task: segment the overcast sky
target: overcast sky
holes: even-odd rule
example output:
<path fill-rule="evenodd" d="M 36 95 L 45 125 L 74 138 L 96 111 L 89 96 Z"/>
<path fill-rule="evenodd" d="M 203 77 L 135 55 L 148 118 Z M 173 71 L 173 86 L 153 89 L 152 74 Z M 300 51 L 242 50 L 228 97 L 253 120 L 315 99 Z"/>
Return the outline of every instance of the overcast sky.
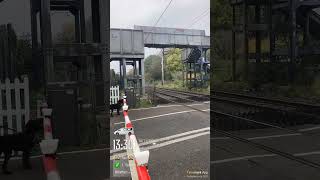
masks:
<path fill-rule="evenodd" d="M 150 26 L 154 25 L 156 21 L 159 17 L 167 5 L 171 0 L 111 0 L 111 28 L 133 28 L 134 25 L 143 25 Z M 210 17 L 209 13 L 192 26 L 190 26 L 195 19 L 197 17 L 210 8 L 210 0 L 173 0 L 170 6 L 162 17 L 157 26 L 163 27 L 182 28 L 188 28 L 205 30 L 207 35 L 211 34 L 210 33 Z"/>
<path fill-rule="evenodd" d="M 171 0 L 111 0 L 110 9 L 111 7 L 111 18 L 110 22 L 111 28 L 125 28 L 132 29 L 136 25 L 153 26 L 170 1 Z M 181 28 L 194 29 L 205 30 L 206 35 L 210 35 L 210 15 L 209 11 L 210 5 L 210 0 L 173 0 L 171 4 L 157 25 L 159 27 Z M 145 57 L 148 57 L 149 55 L 159 53 L 160 50 L 145 48 Z M 115 69 L 114 65 L 111 66 Z"/>

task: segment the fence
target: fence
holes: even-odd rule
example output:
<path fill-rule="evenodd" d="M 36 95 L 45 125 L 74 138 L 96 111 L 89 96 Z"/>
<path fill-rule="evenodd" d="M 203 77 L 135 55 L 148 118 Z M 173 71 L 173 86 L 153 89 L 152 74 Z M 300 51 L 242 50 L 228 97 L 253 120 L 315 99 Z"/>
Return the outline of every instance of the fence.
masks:
<path fill-rule="evenodd" d="M 120 95 L 119 86 L 111 86 L 110 89 L 110 104 L 116 104 L 120 98 Z"/>
<path fill-rule="evenodd" d="M 0 80 L 0 136 L 8 134 L 12 134 L 16 132 L 22 132 L 24 126 L 29 120 L 30 113 L 29 98 L 29 85 L 28 78 L 24 77 L 22 82 L 17 78 L 15 78 L 13 83 L 7 78 L 3 84 Z"/>

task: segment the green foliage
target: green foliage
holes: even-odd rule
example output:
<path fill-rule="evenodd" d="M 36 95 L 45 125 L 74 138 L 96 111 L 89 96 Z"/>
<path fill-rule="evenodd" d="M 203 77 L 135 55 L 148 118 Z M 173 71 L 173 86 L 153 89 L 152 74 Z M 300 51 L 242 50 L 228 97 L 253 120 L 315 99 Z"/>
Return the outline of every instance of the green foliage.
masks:
<path fill-rule="evenodd" d="M 231 41 L 232 43 L 231 34 L 232 36 L 231 31 L 227 30 L 220 30 L 222 31 L 218 31 L 214 32 L 214 38 L 215 36 L 214 43 L 212 48 L 213 54 L 213 58 L 214 60 L 219 59 L 224 59 L 222 60 L 231 59 L 232 51 L 232 46 Z"/>
<path fill-rule="evenodd" d="M 144 98 L 142 99 L 140 99 L 139 104 L 140 105 L 136 108 L 145 108 L 152 107 L 152 104 L 148 99 Z"/>
<path fill-rule="evenodd" d="M 172 73 L 176 73 L 177 72 L 182 71 L 183 67 L 181 55 L 181 49 L 175 48 L 169 50 L 167 55 L 165 56 L 166 62 L 165 64 L 167 69 L 168 70 Z"/>
<path fill-rule="evenodd" d="M 164 85 L 162 87 L 161 82 L 157 82 L 156 85 L 156 87 L 172 89 L 180 90 L 185 91 L 189 91 L 198 93 L 202 93 L 209 94 L 210 92 L 210 86 L 206 88 L 192 88 L 191 90 L 189 89 L 185 86 L 183 86 L 183 81 L 181 80 L 176 80 L 172 81 L 166 81 Z"/>
<path fill-rule="evenodd" d="M 151 81 L 161 80 L 161 57 L 157 55 L 149 55 L 145 60 L 145 78 L 147 82 L 153 82 Z"/>
<path fill-rule="evenodd" d="M 114 69 L 111 69 L 110 72 L 110 85 L 113 86 L 118 85 L 120 80 L 120 74 L 115 73 Z"/>
<path fill-rule="evenodd" d="M 229 0 L 215 0 L 215 2 L 213 4 L 213 9 L 211 12 L 211 17 L 213 20 L 213 26 L 216 27 L 224 27 L 222 28 L 230 27 L 232 23 L 232 9 Z"/>

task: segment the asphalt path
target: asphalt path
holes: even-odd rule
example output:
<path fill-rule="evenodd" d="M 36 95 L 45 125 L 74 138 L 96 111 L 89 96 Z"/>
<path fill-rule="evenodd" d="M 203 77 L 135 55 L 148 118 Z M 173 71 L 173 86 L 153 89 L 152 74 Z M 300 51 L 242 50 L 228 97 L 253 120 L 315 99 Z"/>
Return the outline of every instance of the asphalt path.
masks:
<path fill-rule="evenodd" d="M 214 179 L 221 180 L 246 179 L 251 180 L 277 179 L 281 180 L 285 179 L 308 180 L 315 180 L 320 179 L 320 169 L 314 168 L 286 158 L 278 155 L 249 145 L 230 138 L 219 135 L 215 132 L 211 139 L 211 166 Z M 302 158 L 320 164 L 320 132 L 319 125 L 294 126 L 293 128 L 296 132 L 282 130 L 270 128 L 255 130 L 245 130 L 231 132 L 233 134 L 256 143 L 262 144 L 277 150 L 288 153 L 297 157 Z"/>
<path fill-rule="evenodd" d="M 135 134 L 139 143 L 141 150 L 149 150 L 150 154 L 148 166 L 151 179 L 164 179 L 168 180 L 181 179 L 209 179 L 210 175 L 209 169 L 210 161 L 210 145 L 209 141 L 210 135 L 210 107 L 209 103 L 196 103 L 192 104 L 189 104 L 189 106 L 200 110 L 201 112 L 182 105 L 163 105 L 159 107 L 134 110 L 129 111 L 129 115 L 130 119 L 133 124 Z M 112 132 L 124 126 L 124 121 L 122 115 L 112 117 L 110 124 Z M 111 150 L 111 159 L 116 156 L 119 155 L 125 156 L 126 151 L 115 151 Z M 120 137 L 111 134 L 111 141 Z"/>

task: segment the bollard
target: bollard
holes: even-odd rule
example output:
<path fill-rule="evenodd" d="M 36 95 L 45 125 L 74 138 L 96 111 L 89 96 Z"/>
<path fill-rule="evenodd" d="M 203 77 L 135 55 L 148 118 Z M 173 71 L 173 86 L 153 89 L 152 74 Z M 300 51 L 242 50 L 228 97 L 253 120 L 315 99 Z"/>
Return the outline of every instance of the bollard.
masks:
<path fill-rule="evenodd" d="M 45 107 L 43 108 L 42 109 L 42 115 L 44 116 L 43 120 L 44 136 L 44 140 L 41 141 L 40 146 L 43 157 L 42 156 L 45 171 L 47 175 L 47 180 L 61 180 L 60 176 L 57 169 L 56 155 L 56 151 L 58 146 L 59 139 L 53 139 L 52 131 L 51 120 L 52 109 L 49 109 Z"/>

